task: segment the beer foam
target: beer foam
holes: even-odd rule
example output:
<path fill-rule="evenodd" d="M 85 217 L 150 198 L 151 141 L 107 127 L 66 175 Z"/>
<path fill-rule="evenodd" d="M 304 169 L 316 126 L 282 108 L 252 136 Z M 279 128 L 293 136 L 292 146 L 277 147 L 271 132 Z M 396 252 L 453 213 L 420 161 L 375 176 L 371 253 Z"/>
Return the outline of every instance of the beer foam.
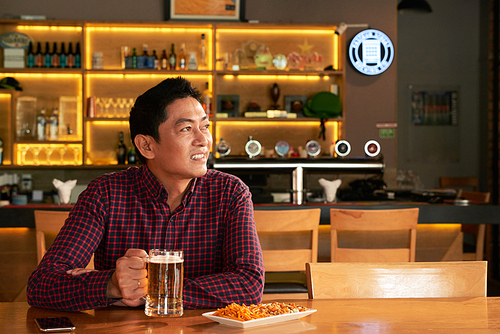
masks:
<path fill-rule="evenodd" d="M 161 256 L 156 256 L 152 258 L 149 259 L 149 262 L 152 263 L 183 263 L 184 261 L 181 257 L 177 256 L 159 255 Z"/>

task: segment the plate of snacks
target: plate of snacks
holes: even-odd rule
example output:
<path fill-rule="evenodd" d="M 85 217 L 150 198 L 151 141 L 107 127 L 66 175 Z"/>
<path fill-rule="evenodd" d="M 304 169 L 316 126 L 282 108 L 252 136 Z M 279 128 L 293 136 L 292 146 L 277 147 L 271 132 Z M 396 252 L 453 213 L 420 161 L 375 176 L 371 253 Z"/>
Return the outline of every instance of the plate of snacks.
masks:
<path fill-rule="evenodd" d="M 316 309 L 311 309 L 292 303 L 288 303 L 272 302 L 249 306 L 233 303 L 223 308 L 218 309 L 215 311 L 202 314 L 204 316 L 218 323 L 241 328 L 245 328 L 282 322 L 301 318 L 309 315 L 317 311 Z"/>

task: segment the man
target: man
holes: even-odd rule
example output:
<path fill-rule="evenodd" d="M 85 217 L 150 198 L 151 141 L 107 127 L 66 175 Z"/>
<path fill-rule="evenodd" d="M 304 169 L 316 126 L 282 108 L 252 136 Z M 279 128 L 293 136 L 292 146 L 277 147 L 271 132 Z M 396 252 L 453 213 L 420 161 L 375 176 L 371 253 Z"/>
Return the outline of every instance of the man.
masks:
<path fill-rule="evenodd" d="M 59 234 L 28 282 L 28 302 L 31 306 L 75 311 L 115 305 L 137 306 L 143 304 L 147 289 L 146 252 L 150 249 L 176 249 L 184 251 L 184 309 L 221 307 L 233 302 L 249 304 L 261 302 L 264 277 L 262 254 L 255 227 L 251 197 L 248 187 L 235 177 L 215 170 L 207 170 L 207 161 L 212 143 L 208 117 L 200 104 L 200 93 L 186 80 L 180 77 L 167 79 L 138 97 L 130 113 L 130 126 L 131 136 L 143 166 L 129 168 L 125 171 L 104 175 L 94 180 L 80 196 Z M 84 269 L 95 252 L 95 271 Z"/>

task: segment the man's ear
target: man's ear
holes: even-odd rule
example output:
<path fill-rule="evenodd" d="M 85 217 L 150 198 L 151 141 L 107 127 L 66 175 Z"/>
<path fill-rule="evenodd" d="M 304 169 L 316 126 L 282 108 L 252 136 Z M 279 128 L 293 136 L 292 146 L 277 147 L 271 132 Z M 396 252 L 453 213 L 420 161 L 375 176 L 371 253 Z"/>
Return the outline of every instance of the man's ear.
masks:
<path fill-rule="evenodd" d="M 140 134 L 139 134 L 135 136 L 134 141 L 135 144 L 140 153 L 147 159 L 153 159 L 155 156 L 151 146 L 154 140 L 151 136 L 144 135 Z"/>

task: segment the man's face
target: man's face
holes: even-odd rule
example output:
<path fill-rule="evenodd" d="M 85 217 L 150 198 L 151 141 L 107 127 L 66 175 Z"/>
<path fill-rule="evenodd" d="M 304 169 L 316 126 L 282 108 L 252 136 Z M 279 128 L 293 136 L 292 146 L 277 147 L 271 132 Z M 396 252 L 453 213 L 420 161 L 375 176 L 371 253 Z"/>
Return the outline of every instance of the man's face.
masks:
<path fill-rule="evenodd" d="M 160 174 L 157 177 L 173 180 L 188 180 L 205 175 L 207 169 L 206 165 L 212 144 L 212 138 L 209 128 L 209 120 L 207 115 L 198 101 L 191 97 L 186 97 L 175 101 L 167 107 L 168 119 L 158 127 L 160 142 L 154 142 L 153 145 L 155 156 L 155 164 Z"/>

